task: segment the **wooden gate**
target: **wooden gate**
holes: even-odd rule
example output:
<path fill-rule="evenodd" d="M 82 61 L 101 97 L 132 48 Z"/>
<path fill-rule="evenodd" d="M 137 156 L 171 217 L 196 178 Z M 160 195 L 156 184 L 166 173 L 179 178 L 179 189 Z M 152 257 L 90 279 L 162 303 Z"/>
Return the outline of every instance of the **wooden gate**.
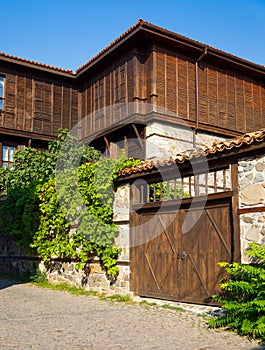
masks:
<path fill-rule="evenodd" d="M 216 264 L 221 261 L 231 262 L 233 258 L 233 237 L 232 228 L 231 197 L 214 200 L 209 199 L 206 204 L 198 202 L 196 208 L 191 208 L 183 206 L 177 209 L 174 205 L 162 210 L 151 206 L 139 210 L 133 214 L 133 226 L 131 230 L 131 289 L 140 296 L 147 296 L 187 302 L 202 303 L 209 302 L 211 297 L 219 291 L 219 283 L 223 275 L 223 270 Z M 185 234 L 185 224 L 186 220 L 192 227 Z"/>

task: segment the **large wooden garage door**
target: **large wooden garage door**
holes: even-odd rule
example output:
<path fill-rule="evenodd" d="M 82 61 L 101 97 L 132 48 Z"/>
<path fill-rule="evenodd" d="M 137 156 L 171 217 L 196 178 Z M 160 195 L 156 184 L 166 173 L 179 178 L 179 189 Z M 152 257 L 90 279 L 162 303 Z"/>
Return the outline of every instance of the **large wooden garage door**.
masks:
<path fill-rule="evenodd" d="M 224 271 L 216 264 L 221 261 L 232 261 L 232 225 L 230 200 L 228 199 L 218 204 L 209 203 L 203 208 L 174 210 L 174 207 L 165 212 L 153 211 L 149 209 L 140 211 L 136 216 L 135 226 L 131 231 L 131 288 L 137 295 L 155 297 L 188 302 L 203 303 L 207 302 L 211 296 L 217 293 L 219 289 L 219 283 Z M 186 233 L 182 233 L 185 220 L 187 213 L 189 223 L 195 222 L 194 226 Z"/>

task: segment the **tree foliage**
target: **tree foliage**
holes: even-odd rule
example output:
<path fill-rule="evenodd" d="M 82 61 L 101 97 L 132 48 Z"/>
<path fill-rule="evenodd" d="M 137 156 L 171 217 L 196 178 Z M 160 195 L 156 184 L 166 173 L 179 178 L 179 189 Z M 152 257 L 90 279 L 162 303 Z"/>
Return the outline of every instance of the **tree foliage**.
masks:
<path fill-rule="evenodd" d="M 64 130 L 59 130 L 58 139 L 49 144 L 48 150 L 44 151 L 28 148 L 15 152 L 13 165 L 0 171 L 0 189 L 5 198 L 0 207 L 0 221 L 1 229 L 12 234 L 28 249 L 34 249 L 45 262 L 55 258 L 64 259 L 75 259 L 81 268 L 95 257 L 99 257 L 108 274 L 115 275 L 118 271 L 116 264 L 119 248 L 115 246 L 115 239 L 118 235 L 118 229 L 113 223 L 113 218 L 114 182 L 119 171 L 125 167 L 135 165 L 137 161 L 125 158 L 124 154 L 117 160 L 100 158 L 100 153 L 78 141 Z"/>
<path fill-rule="evenodd" d="M 247 255 L 251 258 L 251 264 L 231 263 L 220 263 L 220 266 L 225 268 L 229 275 L 220 285 L 223 292 L 220 296 L 213 297 L 222 304 L 225 309 L 225 313 L 220 316 L 209 320 L 210 327 L 220 327 L 224 326 L 236 331 L 241 335 L 245 335 L 251 338 L 265 340 L 265 246 L 257 243 L 251 243 L 247 251 Z"/>

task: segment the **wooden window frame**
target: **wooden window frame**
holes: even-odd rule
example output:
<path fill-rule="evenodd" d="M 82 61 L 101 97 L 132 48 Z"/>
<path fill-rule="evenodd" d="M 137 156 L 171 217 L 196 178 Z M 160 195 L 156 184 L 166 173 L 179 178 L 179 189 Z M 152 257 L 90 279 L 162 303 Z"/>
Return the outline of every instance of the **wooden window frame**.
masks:
<path fill-rule="evenodd" d="M 94 87 L 95 104 L 96 120 L 104 115 L 104 97 L 105 85 L 104 76 L 102 76 L 95 82 Z"/>
<path fill-rule="evenodd" d="M 5 144 L 1 144 L 1 167 L 3 167 L 5 163 L 6 165 L 7 166 L 13 163 L 13 159 L 12 158 L 13 154 L 16 149 L 16 147 L 15 145 Z M 8 151 L 8 155 L 7 160 L 4 159 L 4 155 L 3 150 L 4 152 L 4 147 L 7 147 Z M 10 152 L 11 148 L 13 149 L 12 153 Z"/>
<path fill-rule="evenodd" d="M 126 65 L 124 64 L 116 68 L 114 75 L 114 103 L 116 104 L 125 102 L 126 94 Z"/>
<path fill-rule="evenodd" d="M 34 118 L 49 121 L 51 120 L 52 110 L 52 93 L 51 88 L 48 83 L 42 82 L 35 82 L 34 85 Z"/>

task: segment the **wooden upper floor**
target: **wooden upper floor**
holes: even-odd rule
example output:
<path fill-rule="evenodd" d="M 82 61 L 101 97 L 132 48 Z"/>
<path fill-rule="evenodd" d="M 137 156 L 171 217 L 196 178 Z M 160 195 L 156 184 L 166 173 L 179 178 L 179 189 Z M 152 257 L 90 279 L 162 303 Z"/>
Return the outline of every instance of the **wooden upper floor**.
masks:
<path fill-rule="evenodd" d="M 186 124 L 194 129 L 212 132 L 222 135 L 234 136 L 264 127 L 265 111 L 265 68 L 237 57 L 143 21 L 139 21 L 125 33 L 74 73 L 68 71 L 0 53 L 0 135 L 10 135 L 22 138 L 47 141 L 54 138 L 59 127 L 65 127 L 71 130 L 78 122 L 86 118 L 83 137 L 96 136 L 103 136 L 116 128 L 127 123 L 148 123 L 155 119 L 172 124 Z M 151 105 L 148 113 L 119 109 L 118 104 L 138 102 Z M 152 106 L 158 106 L 162 109 L 158 112 Z"/>

